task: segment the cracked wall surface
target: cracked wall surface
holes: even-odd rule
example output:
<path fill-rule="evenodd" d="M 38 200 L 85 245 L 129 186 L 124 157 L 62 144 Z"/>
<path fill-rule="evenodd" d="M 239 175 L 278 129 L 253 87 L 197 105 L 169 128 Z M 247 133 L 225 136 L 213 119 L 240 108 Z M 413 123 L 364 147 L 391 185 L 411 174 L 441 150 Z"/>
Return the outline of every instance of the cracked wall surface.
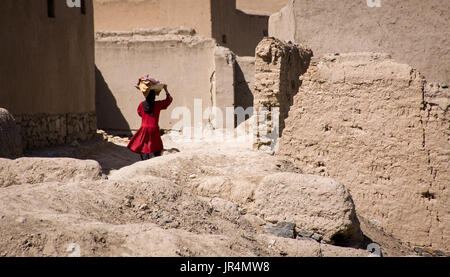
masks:
<path fill-rule="evenodd" d="M 450 96 L 448 88 L 443 88 L 436 84 L 427 84 L 421 74 L 408 65 L 398 63 L 385 54 L 365 53 L 328 55 L 313 62 L 306 74 L 302 76 L 303 83 L 294 99 L 294 104 L 286 121 L 286 127 L 280 142 L 279 154 L 294 158 L 297 165 L 306 173 L 330 176 L 342 182 L 349 188 L 359 215 L 388 234 L 412 246 L 425 246 L 448 251 L 450 244 L 450 196 L 448 188 L 450 177 L 450 118 L 448 112 Z"/>

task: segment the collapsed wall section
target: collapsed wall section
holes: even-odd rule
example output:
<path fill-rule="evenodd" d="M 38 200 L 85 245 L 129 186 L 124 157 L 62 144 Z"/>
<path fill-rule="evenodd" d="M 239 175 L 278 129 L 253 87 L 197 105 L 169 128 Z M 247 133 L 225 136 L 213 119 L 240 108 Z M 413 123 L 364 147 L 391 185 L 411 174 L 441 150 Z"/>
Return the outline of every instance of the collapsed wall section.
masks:
<path fill-rule="evenodd" d="M 448 113 L 450 90 L 428 85 L 425 90 L 425 80 L 418 72 L 408 65 L 397 63 L 386 54 L 362 53 L 328 55 L 312 64 L 306 74 L 302 76 L 303 82 L 286 122 L 286 127 L 280 142 L 279 154 L 294 158 L 297 165 L 306 173 L 330 176 L 339 180 L 349 188 L 359 215 L 387 233 L 413 246 L 430 246 L 436 249 L 449 251 L 450 239 L 450 221 L 449 212 L 450 194 L 448 188 L 450 156 L 449 134 L 450 120 Z"/>
<path fill-rule="evenodd" d="M 300 85 L 300 76 L 307 71 L 312 55 L 312 51 L 308 48 L 288 43 L 284 43 L 277 39 L 273 38 L 264 38 L 259 44 L 256 49 L 255 70 L 254 111 L 256 122 L 254 130 L 255 139 L 254 146 L 255 149 L 273 151 L 276 146 L 278 137 L 282 135 L 285 125 L 285 120 L 292 104 L 294 95 L 297 93 Z"/>

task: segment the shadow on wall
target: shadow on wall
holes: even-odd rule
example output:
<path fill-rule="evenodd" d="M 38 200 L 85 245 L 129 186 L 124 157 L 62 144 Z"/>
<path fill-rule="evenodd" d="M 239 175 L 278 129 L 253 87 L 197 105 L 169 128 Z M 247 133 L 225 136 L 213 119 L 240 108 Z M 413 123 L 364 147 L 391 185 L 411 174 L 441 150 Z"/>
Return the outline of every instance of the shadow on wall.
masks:
<path fill-rule="evenodd" d="M 259 14 L 255 14 L 249 13 L 236 9 L 236 0 L 213 0 L 211 3 L 211 8 L 212 18 L 211 20 L 212 38 L 216 39 L 217 43 L 222 46 L 226 47 L 233 51 L 237 56 L 253 56 L 255 52 L 256 47 L 263 37 L 268 35 L 269 19 L 269 15 Z"/>
<path fill-rule="evenodd" d="M 280 107 L 280 125 L 279 136 L 281 137 L 286 126 L 285 122 L 288 117 L 292 107 L 294 103 L 294 98 L 297 94 L 302 84 L 302 80 L 298 80 L 298 82 L 291 80 L 290 84 L 286 84 L 289 86 L 289 92 L 286 96 L 285 102 L 286 100 L 288 105 L 284 105 Z M 303 75 L 304 73 L 300 74 Z"/>
<path fill-rule="evenodd" d="M 241 107 L 245 110 L 253 107 L 254 103 L 254 96 L 252 92 L 246 79 L 245 75 L 240 66 L 236 61 L 235 66 L 235 77 L 234 75 L 235 83 L 234 95 L 235 103 L 235 108 Z M 237 117 L 235 119 L 235 128 L 254 114 L 251 114 L 244 120 Z"/>
<path fill-rule="evenodd" d="M 130 127 L 128 123 L 119 108 L 116 100 L 113 94 L 105 80 L 100 70 L 96 66 L 95 70 L 96 92 L 96 102 L 97 120 L 97 124 L 98 128 L 107 131 L 111 134 L 116 135 L 131 137 L 132 135 Z"/>
<path fill-rule="evenodd" d="M 288 58 L 288 63 L 282 63 L 281 70 L 284 74 L 281 75 L 281 82 L 285 89 L 284 90 L 286 93 L 282 96 L 284 105 L 281 105 L 280 110 L 280 132 L 279 136 L 281 137 L 285 128 L 285 122 L 288 117 L 292 107 L 294 103 L 294 97 L 298 94 L 299 90 L 302 85 L 302 81 L 299 77 L 305 74 L 308 70 L 310 66 L 312 57 L 314 56 L 313 51 L 309 52 L 299 52 L 299 56 L 295 55 Z M 296 67 L 296 70 L 291 70 L 292 66 Z M 291 59 L 294 61 L 291 63 Z"/>

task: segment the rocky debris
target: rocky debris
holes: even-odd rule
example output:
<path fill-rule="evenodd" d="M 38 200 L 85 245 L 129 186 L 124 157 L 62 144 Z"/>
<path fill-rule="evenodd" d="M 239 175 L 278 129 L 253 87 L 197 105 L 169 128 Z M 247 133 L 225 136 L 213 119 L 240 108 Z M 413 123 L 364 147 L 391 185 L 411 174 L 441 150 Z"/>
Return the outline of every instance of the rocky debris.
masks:
<path fill-rule="evenodd" d="M 360 249 L 338 247 L 332 245 L 322 244 L 310 239 L 304 239 L 296 240 L 285 238 L 267 235 L 259 235 L 256 237 L 259 241 L 263 241 L 265 245 L 271 249 L 276 252 L 281 256 L 294 257 L 367 257 L 371 254 L 368 251 Z M 341 250 L 345 249 L 345 251 Z"/>
<path fill-rule="evenodd" d="M 0 188 L 14 185 L 33 184 L 48 182 L 70 182 L 86 180 L 98 180 L 102 178 L 101 174 L 102 170 L 98 162 L 90 160 L 79 160 L 67 158 L 21 158 L 14 160 L 0 159 Z"/>
<path fill-rule="evenodd" d="M 254 229 L 259 232 L 263 232 L 266 231 L 264 227 L 266 226 L 267 222 L 262 219 L 259 217 L 258 216 L 245 214 L 242 218 L 248 222 L 252 227 Z"/>
<path fill-rule="evenodd" d="M 443 251 L 439 250 L 434 250 L 428 247 L 423 248 L 421 247 L 414 247 L 414 251 L 420 256 L 427 257 L 445 257 L 443 256 L 449 257 L 450 255 L 450 254 L 448 251 L 447 253 Z"/>
<path fill-rule="evenodd" d="M 18 127 L 14 118 L 6 109 L 0 108 L 0 157 L 7 158 L 17 158 L 23 155 L 22 142 L 20 132 L 20 128 Z"/>
<path fill-rule="evenodd" d="M 442 184 L 447 183 L 450 175 L 448 164 L 450 163 L 448 132 L 450 119 L 448 111 L 450 95 L 448 90 L 427 83 L 422 75 L 410 66 L 396 62 L 388 54 L 372 53 L 343 53 L 313 59 L 307 72 L 301 78 L 303 83 L 294 99 L 280 143 L 278 155 L 294 159 L 296 166 L 308 174 L 329 176 L 342 182 L 348 188 L 360 216 L 377 223 L 379 229 L 389 236 L 397 238 L 404 244 L 430 246 L 437 249 L 448 250 L 450 237 L 445 235 L 449 223 L 447 213 L 450 195 Z"/>
<path fill-rule="evenodd" d="M 315 233 L 305 230 L 302 229 L 297 232 L 298 238 L 311 238 L 314 234 Z"/>
<path fill-rule="evenodd" d="M 310 237 L 313 239 L 319 242 L 321 241 L 323 237 L 322 236 L 322 235 L 315 233 Z"/>
<path fill-rule="evenodd" d="M 97 135 L 101 137 L 104 141 L 110 142 L 115 144 L 120 145 L 127 146 L 130 140 L 130 138 L 128 137 L 123 137 L 110 135 L 106 132 L 103 130 L 97 130 Z"/>
<path fill-rule="evenodd" d="M 295 223 L 285 222 L 280 222 L 275 225 L 271 224 L 266 225 L 266 230 L 270 233 L 271 233 L 279 237 L 289 238 L 294 239 L 295 237 Z"/>
<path fill-rule="evenodd" d="M 443 251 L 439 250 L 435 250 L 433 251 L 434 255 L 441 257 L 441 256 L 445 256 L 445 253 Z"/>

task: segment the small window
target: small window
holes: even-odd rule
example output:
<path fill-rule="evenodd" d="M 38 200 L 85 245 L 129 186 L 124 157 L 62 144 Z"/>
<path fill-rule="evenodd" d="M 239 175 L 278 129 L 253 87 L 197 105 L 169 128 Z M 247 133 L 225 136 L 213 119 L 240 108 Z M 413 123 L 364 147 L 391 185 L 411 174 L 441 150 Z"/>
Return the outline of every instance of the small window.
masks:
<path fill-rule="evenodd" d="M 55 7 L 54 0 L 47 0 L 48 16 L 50 18 L 55 18 Z"/>
<path fill-rule="evenodd" d="M 227 36 L 226 35 L 222 35 L 222 43 L 226 44 L 227 42 Z"/>
<path fill-rule="evenodd" d="M 81 0 L 81 12 L 82 14 L 86 14 L 86 5 L 85 0 Z"/>

